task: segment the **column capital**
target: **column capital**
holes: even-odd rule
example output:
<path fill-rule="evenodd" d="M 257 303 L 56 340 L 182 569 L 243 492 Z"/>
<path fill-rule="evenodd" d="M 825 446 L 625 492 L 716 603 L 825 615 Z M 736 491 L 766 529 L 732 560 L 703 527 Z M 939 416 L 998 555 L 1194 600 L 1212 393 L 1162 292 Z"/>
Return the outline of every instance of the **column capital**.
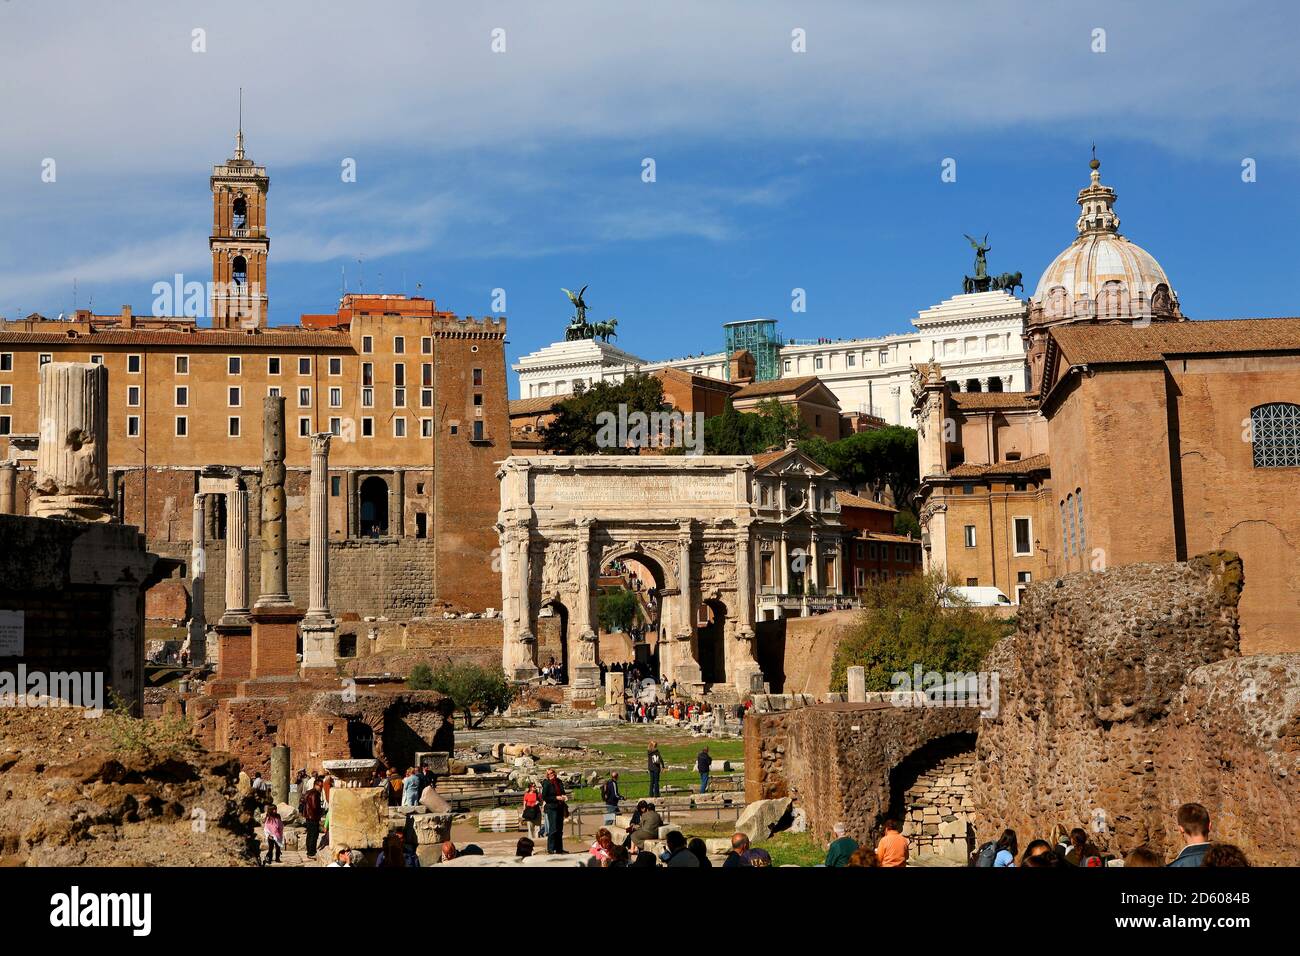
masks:
<path fill-rule="evenodd" d="M 331 432 L 314 433 L 309 437 L 312 456 L 324 456 L 328 454 L 330 443 L 333 436 Z"/>

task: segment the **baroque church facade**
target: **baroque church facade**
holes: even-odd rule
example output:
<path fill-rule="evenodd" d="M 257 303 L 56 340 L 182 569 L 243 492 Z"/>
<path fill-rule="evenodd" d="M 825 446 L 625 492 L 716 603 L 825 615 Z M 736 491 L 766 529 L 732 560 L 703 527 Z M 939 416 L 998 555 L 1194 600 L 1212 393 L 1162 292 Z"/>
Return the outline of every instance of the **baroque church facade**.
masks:
<path fill-rule="evenodd" d="M 918 501 L 926 566 L 945 569 L 962 585 L 998 586 L 1017 603 L 1033 581 L 1077 571 L 1099 571 L 1129 563 L 1180 561 L 1206 551 L 1233 550 L 1242 556 L 1246 580 L 1240 607 L 1243 654 L 1300 649 L 1300 516 L 1292 505 L 1300 494 L 1300 318 L 1189 320 L 1159 261 L 1119 233 L 1115 191 L 1100 181 L 1100 164 L 1093 159 L 1089 185 L 1080 191 L 1076 239 L 1046 268 L 1029 301 L 1024 340 L 1029 369 L 1028 388 L 1010 394 L 970 394 L 957 390 L 942 360 L 920 363 L 912 378 L 912 410 L 918 431 L 921 484 Z"/>

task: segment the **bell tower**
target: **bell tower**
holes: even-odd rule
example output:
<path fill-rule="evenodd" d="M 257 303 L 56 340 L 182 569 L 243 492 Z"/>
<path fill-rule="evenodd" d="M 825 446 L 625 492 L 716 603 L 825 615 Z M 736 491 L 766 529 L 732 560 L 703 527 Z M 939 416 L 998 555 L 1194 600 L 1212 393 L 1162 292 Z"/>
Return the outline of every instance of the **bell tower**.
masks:
<path fill-rule="evenodd" d="M 266 273 L 269 244 L 266 227 L 266 198 L 270 183 L 265 168 L 245 158 L 241 96 L 241 120 L 236 138 L 234 155 L 225 162 L 214 166 L 210 184 L 213 200 L 213 226 L 210 241 L 212 260 L 211 314 L 213 327 L 227 329 L 264 328 L 268 320 L 268 302 Z"/>

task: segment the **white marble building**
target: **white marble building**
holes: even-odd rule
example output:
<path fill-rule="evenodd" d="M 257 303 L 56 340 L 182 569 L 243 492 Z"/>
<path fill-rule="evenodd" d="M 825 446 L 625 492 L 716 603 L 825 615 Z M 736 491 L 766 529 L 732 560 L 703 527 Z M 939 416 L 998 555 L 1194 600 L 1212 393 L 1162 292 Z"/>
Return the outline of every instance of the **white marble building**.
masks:
<path fill-rule="evenodd" d="M 891 424 L 911 424 L 910 380 L 914 364 L 939 361 L 948 379 L 959 383 L 962 391 L 1023 391 L 1028 387 L 1023 337 L 1027 313 L 1027 303 L 1003 291 L 957 295 L 919 313 L 912 321 L 915 331 L 879 337 L 794 343 L 780 346 L 781 377 L 819 376 L 837 397 L 843 411 L 875 414 Z M 669 367 L 721 379 L 726 377 L 727 360 L 725 351 L 650 362 L 607 343 L 588 341 L 558 342 L 521 358 L 513 367 L 520 379 L 520 398 L 569 394 L 576 382 L 619 381 L 635 371 L 649 372 Z"/>

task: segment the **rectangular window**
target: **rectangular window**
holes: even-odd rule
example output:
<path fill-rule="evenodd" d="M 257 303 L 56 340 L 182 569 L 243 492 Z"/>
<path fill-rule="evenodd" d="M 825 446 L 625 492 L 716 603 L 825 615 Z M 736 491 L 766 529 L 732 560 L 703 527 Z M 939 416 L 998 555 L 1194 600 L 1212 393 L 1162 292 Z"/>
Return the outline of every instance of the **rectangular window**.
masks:
<path fill-rule="evenodd" d="M 242 359 L 238 356 L 228 356 L 228 375 L 237 375 L 241 374 L 242 368 Z"/>
<path fill-rule="evenodd" d="M 237 386 L 228 387 L 228 407 L 239 407 L 241 404 L 241 387 Z"/>
<path fill-rule="evenodd" d="M 374 422 L 373 418 L 367 417 L 363 417 L 362 422 L 362 437 L 373 437 L 374 431 L 373 426 Z"/>
<path fill-rule="evenodd" d="M 373 374 L 373 363 L 366 362 L 362 364 L 362 381 L 361 383 L 363 387 L 370 387 L 374 385 Z"/>
<path fill-rule="evenodd" d="M 767 553 L 761 554 L 761 581 L 764 586 L 772 586 L 774 583 L 774 555 Z"/>
<path fill-rule="evenodd" d="M 103 354 L 93 354 L 89 356 L 91 364 L 103 364 Z"/>
<path fill-rule="evenodd" d="M 421 428 L 421 438 L 431 438 L 433 435 L 433 420 L 430 418 L 420 418 Z"/>
<path fill-rule="evenodd" d="M 328 367 L 330 377 L 331 376 L 340 376 L 342 373 L 342 359 L 339 357 L 330 357 Z"/>
<path fill-rule="evenodd" d="M 432 341 L 431 337 L 422 337 L 421 342 L 421 353 L 427 355 L 432 353 Z"/>
<path fill-rule="evenodd" d="M 7 406 L 12 404 L 12 386 L 7 384 L 3 385 L 0 385 L 0 405 L 4 405 Z"/>
<path fill-rule="evenodd" d="M 298 407 L 302 408 L 311 406 L 311 387 L 300 387 L 298 390 Z"/>
<path fill-rule="evenodd" d="M 855 555 L 857 560 L 863 560 L 865 556 L 865 548 L 863 543 L 857 542 L 855 548 Z"/>
<path fill-rule="evenodd" d="M 964 483 L 963 486 L 963 495 L 970 495 L 975 493 L 975 488 L 974 484 L 970 483 Z"/>
<path fill-rule="evenodd" d="M 480 408 L 483 404 L 483 395 L 480 393 L 475 393 L 473 397 L 473 405 Z"/>
<path fill-rule="evenodd" d="M 281 374 L 281 358 L 277 356 L 268 357 L 268 375 L 273 375 L 277 376 Z"/>
<path fill-rule="evenodd" d="M 449 427 L 449 434 L 454 436 L 458 434 L 458 423 L 451 423 Z"/>
<path fill-rule="evenodd" d="M 485 439 L 484 424 L 481 420 L 476 420 L 473 424 L 473 440 L 477 441 L 481 441 Z"/>
<path fill-rule="evenodd" d="M 302 376 L 306 376 L 311 374 L 311 366 L 312 360 L 308 357 L 300 357 L 298 360 L 298 373 Z"/>
<path fill-rule="evenodd" d="M 423 363 L 421 367 L 421 386 L 424 388 L 432 388 L 432 371 L 433 367 L 431 363 Z"/>
<path fill-rule="evenodd" d="M 374 406 L 374 389 L 366 387 L 362 389 L 362 406 L 368 408 Z"/>
<path fill-rule="evenodd" d="M 966 586 L 971 587 L 978 587 L 978 578 L 971 577 L 966 579 Z"/>
<path fill-rule="evenodd" d="M 298 433 L 300 437 L 308 437 L 310 434 L 310 429 L 311 419 L 308 417 L 299 417 L 298 422 L 299 426 Z"/>
<path fill-rule="evenodd" d="M 13 370 L 13 353 L 0 353 L 0 372 L 8 372 Z"/>
<path fill-rule="evenodd" d="M 401 408 L 406 406 L 406 390 L 403 388 L 394 388 L 394 395 L 393 404 L 395 408 Z"/>
<path fill-rule="evenodd" d="M 4 416 L 0 416 L 0 435 L 9 435 L 11 432 L 11 416 L 6 415 Z"/>
<path fill-rule="evenodd" d="M 228 437 L 239 437 L 240 433 L 240 417 L 228 417 Z"/>
<path fill-rule="evenodd" d="M 140 386 L 129 386 L 127 390 L 127 405 L 131 407 L 139 407 L 140 403 Z"/>
<path fill-rule="evenodd" d="M 187 437 L 187 416 L 177 416 L 175 419 L 175 435 L 178 437 Z"/>
<path fill-rule="evenodd" d="M 420 391 L 420 401 L 421 407 L 428 408 L 432 407 L 433 403 L 433 390 L 427 388 Z"/>
<path fill-rule="evenodd" d="M 126 433 L 128 437 L 138 437 L 140 434 L 140 417 L 132 415 L 127 417 L 127 428 Z"/>
<path fill-rule="evenodd" d="M 404 354 L 404 337 L 400 336 L 396 336 L 393 340 L 393 352 L 396 354 Z"/>
<path fill-rule="evenodd" d="M 792 367 L 792 362 L 788 359 L 784 361 L 784 372 L 790 372 Z"/>
<path fill-rule="evenodd" d="M 341 419 L 337 417 L 331 417 L 329 420 L 329 430 L 332 435 L 337 436 L 341 434 Z"/>
<path fill-rule="evenodd" d="M 394 377 L 394 385 L 398 387 L 405 386 L 405 363 L 395 363 L 393 367 Z"/>
<path fill-rule="evenodd" d="M 185 375 L 189 373 L 189 357 L 185 355 L 179 355 L 175 357 L 175 374 L 180 375 Z"/>
<path fill-rule="evenodd" d="M 475 387 L 483 387 L 483 370 L 480 368 L 474 368 L 472 371 L 472 385 Z"/>
<path fill-rule="evenodd" d="M 368 354 L 373 352 L 373 337 L 368 335 L 362 337 L 362 352 Z"/>
<path fill-rule="evenodd" d="M 43 365 L 51 363 L 53 357 L 51 353 L 40 353 L 38 360 L 39 365 Z"/>
<path fill-rule="evenodd" d="M 331 497 L 339 497 L 341 493 L 341 477 L 336 475 L 330 477 L 330 491 Z"/>
<path fill-rule="evenodd" d="M 267 393 L 269 397 L 277 397 L 281 395 L 281 390 L 279 386 L 270 386 Z"/>
<path fill-rule="evenodd" d="M 823 365 L 823 356 L 816 356 L 815 359 L 814 366 L 816 370 L 822 370 L 824 366 Z"/>
<path fill-rule="evenodd" d="M 127 372 L 130 374 L 139 374 L 141 369 L 141 356 L 137 354 L 127 355 Z"/>
<path fill-rule="evenodd" d="M 976 528 L 972 525 L 966 525 L 964 528 L 964 543 L 966 548 L 976 548 Z"/>
<path fill-rule="evenodd" d="M 852 353 L 848 353 L 846 357 L 846 367 L 855 367 L 856 363 L 856 355 Z"/>
<path fill-rule="evenodd" d="M 394 437 L 398 438 L 402 438 L 406 437 L 406 419 L 403 417 L 397 417 L 393 419 L 394 433 Z"/>
<path fill-rule="evenodd" d="M 1031 518 L 1027 517 L 1015 517 L 1014 522 L 1014 532 L 1015 554 L 1019 556 L 1032 554 Z"/>
<path fill-rule="evenodd" d="M 337 408 L 341 407 L 342 403 L 342 391 L 341 387 L 331 387 L 329 390 L 329 401 L 330 407 Z"/>

